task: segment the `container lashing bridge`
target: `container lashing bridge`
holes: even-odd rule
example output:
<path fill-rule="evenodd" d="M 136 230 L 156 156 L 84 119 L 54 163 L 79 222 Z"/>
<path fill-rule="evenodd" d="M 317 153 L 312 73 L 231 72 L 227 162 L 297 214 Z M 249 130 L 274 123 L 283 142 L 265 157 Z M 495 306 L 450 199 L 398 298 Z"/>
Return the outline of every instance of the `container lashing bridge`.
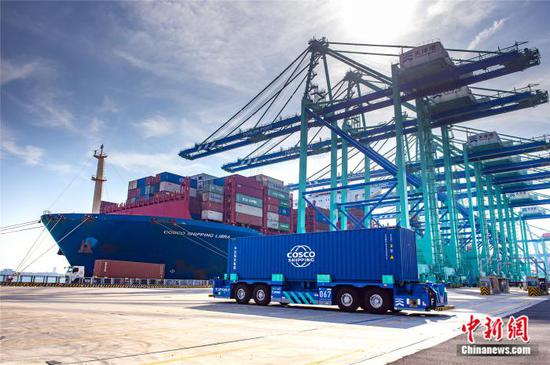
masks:
<path fill-rule="evenodd" d="M 255 146 L 246 156 L 223 166 L 226 171 L 235 172 L 299 159 L 298 183 L 288 186 L 298 192 L 297 233 L 306 231 L 306 206 L 310 206 L 335 230 L 379 226 L 388 220 L 417 232 L 419 266 L 422 278 L 475 283 L 481 275 L 498 274 L 517 282 L 548 263 L 544 241 L 534 234 L 527 223 L 531 219 L 550 218 L 543 205 L 550 203 L 550 198 L 541 192 L 550 188 L 550 140 L 546 137 L 527 139 L 462 126 L 463 123 L 534 107 L 548 101 L 548 92 L 531 85 L 513 90 L 502 90 L 474 85 L 525 70 L 540 64 L 539 51 L 519 43 L 494 51 L 447 49 L 439 42 L 417 47 L 411 46 L 330 42 L 324 38 L 311 40 L 306 48 L 271 82 L 202 142 L 180 152 L 181 157 L 193 160 L 248 146 Z M 308 177 L 308 157 L 330 154 L 330 162 Z M 394 58 L 388 74 L 367 65 L 375 57 Z M 329 215 L 325 216 L 315 203 L 317 194 L 330 194 Z M 347 200 L 351 192 L 360 192 L 363 198 Z M 388 116 L 384 123 L 371 121 L 384 113 Z M 300 113 L 289 116 L 289 111 L 300 109 Z"/>

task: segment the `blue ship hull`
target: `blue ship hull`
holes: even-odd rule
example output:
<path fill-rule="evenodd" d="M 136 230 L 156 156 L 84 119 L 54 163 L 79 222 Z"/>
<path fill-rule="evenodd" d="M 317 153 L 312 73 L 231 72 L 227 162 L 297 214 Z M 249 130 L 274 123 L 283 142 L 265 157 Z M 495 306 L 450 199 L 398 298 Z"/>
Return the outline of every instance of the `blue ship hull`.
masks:
<path fill-rule="evenodd" d="M 236 237 L 259 235 L 260 233 L 252 229 L 205 221 L 144 216 L 95 214 L 49 214 L 41 216 L 41 220 L 59 246 L 60 251 L 72 266 L 85 266 L 86 276 L 92 276 L 95 259 L 118 260 L 165 264 L 165 278 L 185 278 L 210 279 L 226 272 L 228 239 Z"/>

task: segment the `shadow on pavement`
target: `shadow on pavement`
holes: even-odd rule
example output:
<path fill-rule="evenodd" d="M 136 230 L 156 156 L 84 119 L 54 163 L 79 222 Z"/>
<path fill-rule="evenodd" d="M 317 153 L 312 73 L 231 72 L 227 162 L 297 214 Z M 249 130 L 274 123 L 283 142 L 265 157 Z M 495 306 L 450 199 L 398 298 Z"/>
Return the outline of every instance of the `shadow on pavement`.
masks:
<path fill-rule="evenodd" d="M 448 320 L 454 316 L 435 312 L 406 312 L 390 313 L 383 315 L 377 315 L 368 313 L 360 309 L 354 313 L 341 312 L 338 308 L 325 306 L 310 306 L 290 305 L 285 307 L 276 304 L 267 306 L 260 306 L 253 304 L 243 305 L 232 302 L 225 301 L 205 305 L 193 306 L 190 309 L 203 311 L 267 317 L 285 319 L 299 320 L 330 323 L 335 323 L 398 328 L 407 329 L 425 324 Z"/>

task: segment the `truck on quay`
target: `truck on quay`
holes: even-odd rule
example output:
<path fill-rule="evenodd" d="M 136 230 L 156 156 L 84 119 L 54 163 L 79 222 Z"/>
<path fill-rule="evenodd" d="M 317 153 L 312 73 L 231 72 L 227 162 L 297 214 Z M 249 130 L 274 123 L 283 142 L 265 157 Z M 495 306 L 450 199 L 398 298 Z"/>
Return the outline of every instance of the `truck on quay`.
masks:
<path fill-rule="evenodd" d="M 84 266 L 68 266 L 65 275 L 65 283 L 76 283 L 80 281 L 83 281 L 85 276 L 85 270 Z"/>
<path fill-rule="evenodd" d="M 244 305 L 252 300 L 259 305 L 268 305 L 271 301 L 283 304 L 336 305 L 343 311 L 352 312 L 361 307 L 370 313 L 382 314 L 389 311 L 410 310 L 440 310 L 448 308 L 445 285 L 418 281 L 417 257 L 415 233 L 409 229 L 394 227 L 268 236 L 238 237 L 229 241 L 227 274 L 213 282 L 213 296 L 217 298 L 231 298 Z"/>

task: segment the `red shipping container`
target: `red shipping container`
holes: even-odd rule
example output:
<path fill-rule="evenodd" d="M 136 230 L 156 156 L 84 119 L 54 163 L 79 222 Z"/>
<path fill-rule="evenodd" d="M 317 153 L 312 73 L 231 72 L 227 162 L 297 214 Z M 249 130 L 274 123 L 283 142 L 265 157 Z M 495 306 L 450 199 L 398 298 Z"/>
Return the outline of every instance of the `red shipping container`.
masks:
<path fill-rule="evenodd" d="M 237 222 L 236 217 L 236 194 L 241 193 L 248 195 L 259 198 L 262 199 L 263 193 L 261 185 L 253 179 L 248 178 L 241 175 L 232 175 L 225 178 L 224 183 L 224 222 L 230 224 L 234 224 L 238 223 L 249 224 L 245 222 Z M 262 190 L 262 195 L 259 195 L 254 189 Z M 246 193 L 242 190 L 246 190 Z M 261 226 L 260 222 L 259 226 Z"/>
<path fill-rule="evenodd" d="M 225 184 L 229 183 L 228 182 L 228 181 L 232 181 L 233 185 L 237 186 L 239 185 L 257 188 L 261 189 L 262 185 L 254 179 L 246 177 L 241 175 L 235 174 L 236 175 L 232 175 L 225 178 Z"/>
<path fill-rule="evenodd" d="M 201 206 L 201 202 L 199 198 L 197 197 L 191 197 L 189 201 L 189 209 L 192 213 L 196 213 L 198 211 L 200 214 Z"/>
<path fill-rule="evenodd" d="M 103 213 L 112 209 L 116 209 L 118 206 L 118 204 L 113 202 L 103 201 L 101 201 L 100 204 L 100 212 Z"/>
<path fill-rule="evenodd" d="M 130 278 L 153 279 L 164 279 L 165 265 L 163 264 L 138 262 L 111 260 L 103 260 L 97 259 L 94 263 L 93 275 L 97 277 L 120 278 Z"/>
<path fill-rule="evenodd" d="M 247 225 L 252 226 L 261 227 L 262 225 L 263 218 L 245 214 L 241 213 L 236 213 L 235 216 L 235 222 L 238 223 Z"/>
<path fill-rule="evenodd" d="M 266 205 L 267 211 L 269 212 L 278 213 L 279 211 L 279 207 L 275 205 L 267 204 Z"/>
<path fill-rule="evenodd" d="M 290 216 L 279 215 L 279 223 L 290 223 Z"/>
<path fill-rule="evenodd" d="M 139 194 L 140 190 L 137 188 L 135 189 L 130 189 L 129 188 L 127 197 L 130 198 L 137 197 Z"/>
<path fill-rule="evenodd" d="M 220 212 L 223 212 L 223 204 L 210 201 L 206 201 L 202 203 L 202 210 L 208 210 Z"/>
<path fill-rule="evenodd" d="M 242 194 L 261 199 L 263 196 L 263 191 L 261 188 L 257 188 L 249 186 L 240 185 L 238 184 L 237 186 L 236 193 Z"/>
<path fill-rule="evenodd" d="M 280 202 L 279 199 L 269 196 L 265 196 L 264 202 L 268 204 L 277 206 L 278 207 L 280 206 Z"/>

